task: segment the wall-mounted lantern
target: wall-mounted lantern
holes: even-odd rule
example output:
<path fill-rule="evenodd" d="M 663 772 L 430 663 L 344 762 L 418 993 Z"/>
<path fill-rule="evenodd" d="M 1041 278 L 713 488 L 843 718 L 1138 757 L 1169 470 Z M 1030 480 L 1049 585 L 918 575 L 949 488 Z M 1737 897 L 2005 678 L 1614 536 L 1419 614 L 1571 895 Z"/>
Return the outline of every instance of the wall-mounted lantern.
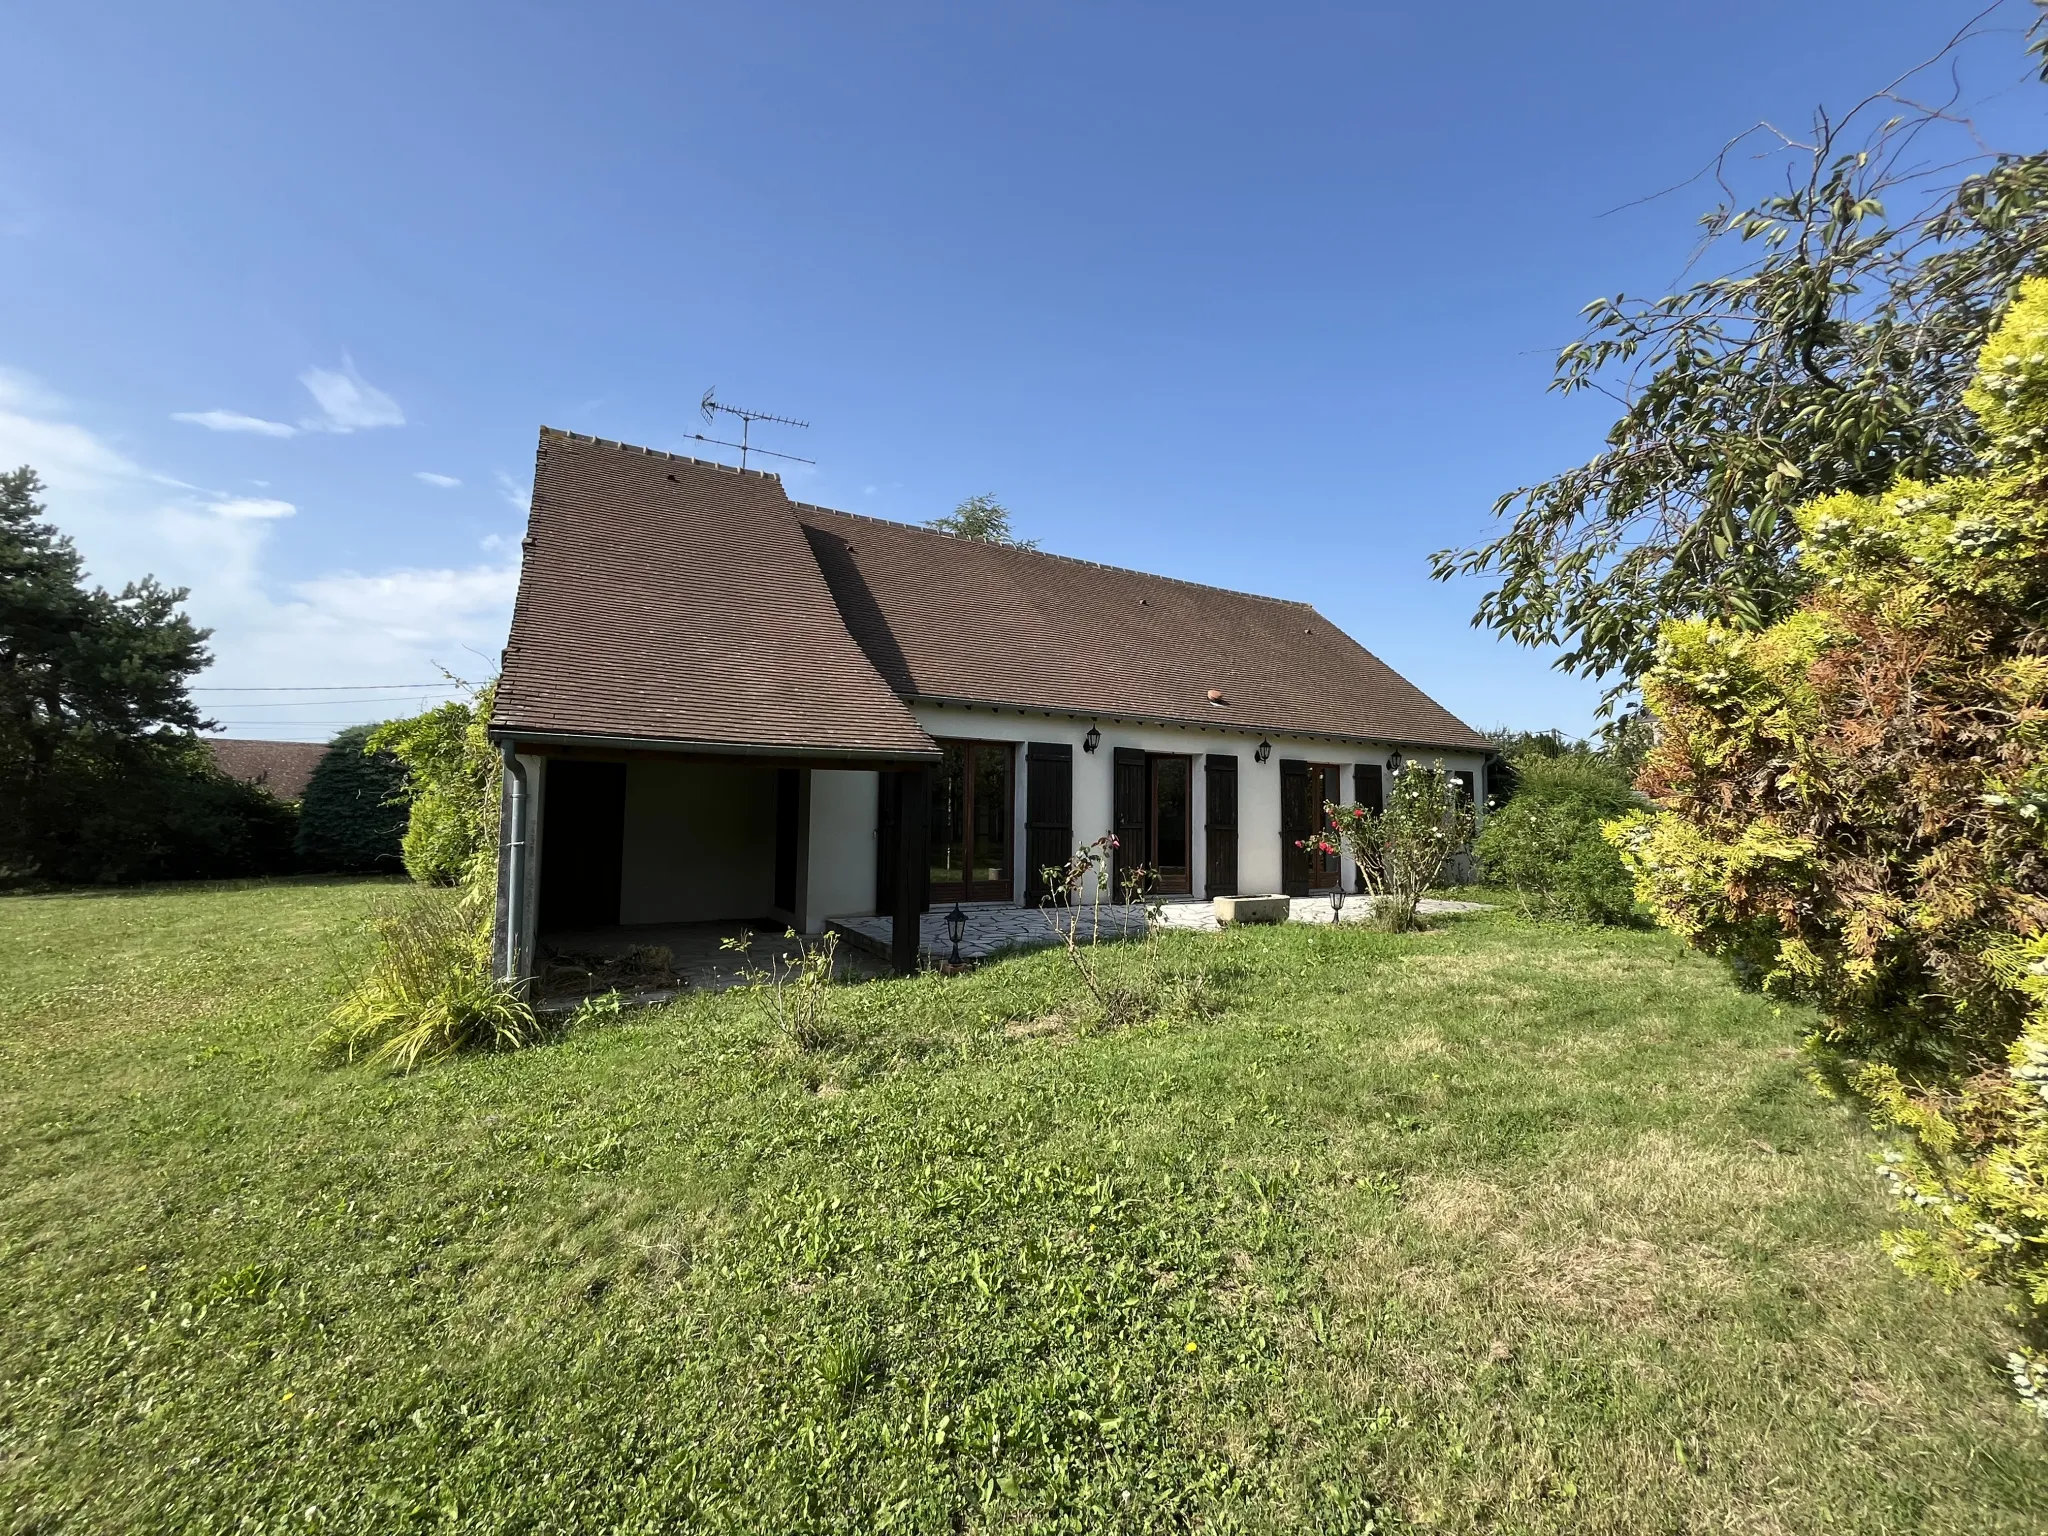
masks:
<path fill-rule="evenodd" d="M 1387 768 L 1390 774 L 1399 774 L 1405 765 L 1405 759 L 1400 750 L 1396 749 L 1389 754 L 1386 763 Z"/>
<path fill-rule="evenodd" d="M 1271 758 L 1272 748 L 1270 741 L 1262 739 L 1254 753 L 1255 761 L 1260 764 L 1266 763 Z"/>
<path fill-rule="evenodd" d="M 1084 737 L 1083 747 L 1085 753 L 1092 754 L 1096 752 L 1100 744 L 1101 734 L 1096 727 L 1092 726 Z"/>

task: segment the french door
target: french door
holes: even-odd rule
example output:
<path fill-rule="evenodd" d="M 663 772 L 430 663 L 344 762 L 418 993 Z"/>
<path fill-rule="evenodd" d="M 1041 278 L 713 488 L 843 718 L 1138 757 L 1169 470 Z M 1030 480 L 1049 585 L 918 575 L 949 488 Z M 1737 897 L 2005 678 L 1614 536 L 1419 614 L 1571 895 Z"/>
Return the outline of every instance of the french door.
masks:
<path fill-rule="evenodd" d="M 1178 755 L 1151 755 L 1150 760 L 1150 841 L 1155 882 L 1152 890 L 1161 895 L 1190 894 L 1192 889 L 1191 834 L 1192 758 Z"/>
<path fill-rule="evenodd" d="M 1343 799 L 1339 766 L 1283 760 L 1281 766 L 1281 825 L 1283 889 L 1286 894 L 1301 895 L 1337 888 L 1341 875 L 1341 856 L 1298 845 L 1320 835 L 1327 825 L 1324 802 L 1340 803 Z"/>
<path fill-rule="evenodd" d="M 1015 896 L 1012 872 L 1012 745 L 1006 742 L 940 741 L 943 757 L 934 775 L 930 805 L 930 888 L 932 901 L 1011 901 Z"/>

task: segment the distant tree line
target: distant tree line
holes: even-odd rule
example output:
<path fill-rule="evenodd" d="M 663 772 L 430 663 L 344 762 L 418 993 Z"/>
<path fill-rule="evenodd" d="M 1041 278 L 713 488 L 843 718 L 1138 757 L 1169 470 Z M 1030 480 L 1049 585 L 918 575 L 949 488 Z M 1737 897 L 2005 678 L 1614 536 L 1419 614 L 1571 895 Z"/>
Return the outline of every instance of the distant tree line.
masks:
<path fill-rule="evenodd" d="M 222 772 L 199 733 L 207 724 L 190 695 L 189 680 L 210 662 L 203 631 L 180 609 L 188 593 L 146 577 L 114 593 L 87 583 L 76 545 L 46 520 L 37 473 L 27 465 L 0 475 L 0 883 L 88 884 L 269 875 L 298 871 L 397 871 L 408 812 L 399 799 L 406 771 L 391 752 L 366 753 L 368 726 L 342 733 L 319 764 L 298 807 Z"/>

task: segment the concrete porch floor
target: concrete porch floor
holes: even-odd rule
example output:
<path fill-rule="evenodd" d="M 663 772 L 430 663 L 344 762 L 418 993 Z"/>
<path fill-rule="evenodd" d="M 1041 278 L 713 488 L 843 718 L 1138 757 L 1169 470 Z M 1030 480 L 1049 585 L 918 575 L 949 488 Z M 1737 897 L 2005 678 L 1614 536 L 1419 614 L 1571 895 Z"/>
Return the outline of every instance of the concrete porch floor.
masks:
<path fill-rule="evenodd" d="M 789 939 L 775 924 L 721 921 L 680 924 L 625 925 L 584 931 L 548 933 L 539 940 L 543 958 L 572 959 L 571 965 L 556 964 L 542 976 L 543 1001 L 568 1000 L 605 993 L 612 986 L 642 1002 L 660 1001 L 682 990 L 721 991 L 743 983 L 746 969 L 766 969 L 771 957 L 788 961 L 818 939 Z M 667 949 L 673 980 L 608 980 L 601 962 L 594 977 L 581 981 L 571 973 L 588 961 L 618 961 L 637 949 Z M 889 973 L 887 966 L 849 944 L 841 944 L 834 968 L 837 980 L 862 980 Z M 722 942 L 751 932 L 754 936 L 750 952 L 744 955 L 723 949 Z"/>

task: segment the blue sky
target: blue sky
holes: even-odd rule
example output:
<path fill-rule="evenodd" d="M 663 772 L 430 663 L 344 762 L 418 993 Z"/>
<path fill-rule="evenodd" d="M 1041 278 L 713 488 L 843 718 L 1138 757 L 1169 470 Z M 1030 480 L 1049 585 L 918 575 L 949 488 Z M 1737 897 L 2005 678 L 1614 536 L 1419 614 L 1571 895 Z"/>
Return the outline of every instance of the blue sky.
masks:
<path fill-rule="evenodd" d="M 1218 6 L 100 4 L 13 8 L 0 106 L 0 460 L 42 468 L 52 511 L 109 583 L 149 571 L 190 586 L 218 657 L 201 695 L 231 732 L 313 739 L 388 710 L 356 686 L 487 675 L 503 635 L 539 424 L 691 452 L 703 389 L 813 423 L 759 439 L 818 461 L 785 476 L 797 498 L 912 521 L 992 491 L 1048 550 L 1309 601 L 1473 724 L 1587 729 L 1599 689 L 1467 624 L 1476 589 L 1429 582 L 1427 552 L 1483 533 L 1495 494 L 1596 452 L 1605 414 L 1544 393 L 1552 355 L 1595 293 L 1662 291 L 1684 265 L 1703 188 L 1610 213 L 1695 171 L 1729 135 L 1760 119 L 1803 125 L 1815 103 L 1847 104 L 1932 51 L 1979 7 L 1928 0 L 1718 0 L 1713 4 Z M 2023 85 L 2022 6 L 1965 57 L 1965 90 L 1998 147 L 2038 149 L 2043 87 Z"/>

